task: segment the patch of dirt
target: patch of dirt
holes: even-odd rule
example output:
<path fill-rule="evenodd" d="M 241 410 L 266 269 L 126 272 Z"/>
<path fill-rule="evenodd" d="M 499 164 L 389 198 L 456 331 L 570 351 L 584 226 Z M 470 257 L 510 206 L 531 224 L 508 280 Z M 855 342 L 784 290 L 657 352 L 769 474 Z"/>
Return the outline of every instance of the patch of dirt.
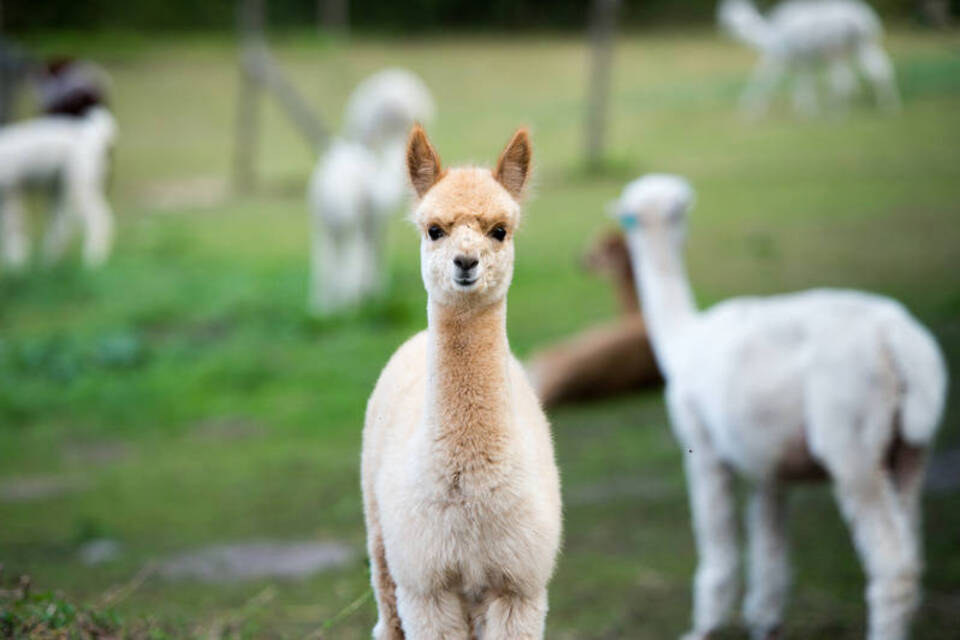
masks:
<path fill-rule="evenodd" d="M 105 464 L 130 458 L 133 454 L 133 448 L 128 444 L 120 442 L 104 441 L 77 441 L 67 443 L 64 447 L 64 457 L 68 462 L 91 466 L 101 466 Z"/>
<path fill-rule="evenodd" d="M 232 441 L 265 436 L 266 429 L 260 423 L 247 418 L 236 416 L 223 416 L 202 421 L 197 424 L 191 432 L 191 437 L 205 441 Z"/>
<path fill-rule="evenodd" d="M 122 550 L 120 543 L 111 539 L 101 538 L 86 543 L 79 548 L 78 556 L 82 563 L 88 566 L 95 566 L 111 562 L 119 556 Z"/>
<path fill-rule="evenodd" d="M 7 502 L 34 502 L 58 497 L 87 489 L 87 482 L 75 476 L 41 475 L 9 478 L 0 483 L 0 501 Z"/>
<path fill-rule="evenodd" d="M 337 541 L 319 542 L 302 541 L 298 542 L 258 541 L 254 542 L 216 545 L 178 555 L 164 561 L 158 569 L 159 575 L 172 580 L 195 580 L 214 583 L 231 583 L 266 578 L 303 579 L 320 572 L 341 567 L 351 563 L 357 554 L 350 546 Z"/>
<path fill-rule="evenodd" d="M 140 192 L 140 199 L 144 204 L 152 209 L 163 212 L 187 208 L 202 208 L 213 207 L 221 204 L 227 199 L 229 192 L 228 184 L 226 180 L 220 177 L 204 176 L 194 178 L 173 180 L 151 183 Z"/>

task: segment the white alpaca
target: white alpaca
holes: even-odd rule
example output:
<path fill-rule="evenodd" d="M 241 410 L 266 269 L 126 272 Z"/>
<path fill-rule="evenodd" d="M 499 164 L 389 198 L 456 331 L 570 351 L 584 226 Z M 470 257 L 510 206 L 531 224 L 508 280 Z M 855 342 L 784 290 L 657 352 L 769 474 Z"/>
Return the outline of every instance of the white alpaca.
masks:
<path fill-rule="evenodd" d="M 398 209 L 406 192 L 406 178 L 404 166 L 404 148 L 407 133 L 414 122 L 430 120 L 434 109 L 429 92 L 421 80 L 409 71 L 390 69 L 378 73 L 365 80 L 354 91 L 346 107 L 344 136 L 335 140 L 320 159 L 313 174 L 308 194 L 313 221 L 311 307 L 317 313 L 330 314 L 352 306 L 379 293 L 383 286 L 384 236 L 389 215 Z"/>
<path fill-rule="evenodd" d="M 839 108 L 845 105 L 856 88 L 857 79 L 850 66 L 851 59 L 861 68 L 872 86 L 878 103 L 883 109 L 896 110 L 901 104 L 895 81 L 893 67 L 881 44 L 882 24 L 870 6 L 859 0 L 787 0 L 777 5 L 764 17 L 750 0 L 724 0 L 719 4 L 718 17 L 723 28 L 736 38 L 756 49 L 761 55 L 741 102 L 748 114 L 756 116 L 766 112 L 772 92 L 780 78 L 789 71 L 796 73 L 794 105 L 799 113 L 810 116 L 818 111 L 815 70 L 827 65 L 835 102 Z"/>
<path fill-rule="evenodd" d="M 31 184 L 59 181 L 59 193 L 53 216 L 44 240 L 44 257 L 49 263 L 58 260 L 67 248 L 76 216 L 84 227 L 83 259 L 88 266 L 100 265 L 108 258 L 113 236 L 112 214 L 105 195 L 105 181 L 109 168 L 109 153 L 116 135 L 116 124 L 110 113 L 102 107 L 94 107 L 81 117 L 45 116 L 0 128 L 0 257 L 7 268 L 22 268 L 29 258 L 29 242 L 25 226 L 22 190 Z"/>
<path fill-rule="evenodd" d="M 734 510 L 733 475 L 737 472 L 753 484 L 748 513 L 750 571 L 743 615 L 755 638 L 773 638 L 781 624 L 789 581 L 782 485 L 787 481 L 827 474 L 866 571 L 870 640 L 903 640 L 918 602 L 922 564 L 920 502 L 926 457 L 943 411 L 947 376 L 942 356 L 931 334 L 892 299 L 854 291 L 818 290 L 766 298 L 738 298 L 699 313 L 695 308 L 682 257 L 686 215 L 693 202 L 692 188 L 680 177 L 653 174 L 628 184 L 615 207 L 627 233 L 653 346 L 667 381 L 666 397 L 674 430 L 683 448 L 699 562 L 695 582 L 692 638 L 705 638 L 726 621 L 737 594 L 738 549 Z"/>
<path fill-rule="evenodd" d="M 411 180 L 420 199 L 412 216 L 421 234 L 421 272 L 428 295 L 428 328 L 400 347 L 384 369 L 368 404 L 363 437 L 362 480 L 369 553 L 380 618 L 372 634 L 377 640 L 541 639 L 547 607 L 547 584 L 553 570 L 561 529 L 559 480 L 547 421 L 519 362 L 511 354 L 506 335 L 506 295 L 512 276 L 514 258 L 513 237 L 520 215 L 519 203 L 530 166 L 530 145 L 525 131 L 518 132 L 501 156 L 496 169 L 462 168 L 445 171 L 419 126 L 411 135 L 408 158 Z"/>

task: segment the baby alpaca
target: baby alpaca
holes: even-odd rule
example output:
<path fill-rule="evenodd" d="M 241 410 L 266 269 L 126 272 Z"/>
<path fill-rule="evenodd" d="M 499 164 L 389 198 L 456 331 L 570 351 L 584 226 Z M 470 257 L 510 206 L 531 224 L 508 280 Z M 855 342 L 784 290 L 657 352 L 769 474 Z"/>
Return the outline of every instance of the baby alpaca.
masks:
<path fill-rule="evenodd" d="M 363 434 L 362 481 L 371 571 L 380 616 L 372 635 L 378 640 L 541 639 L 547 607 L 547 586 L 559 547 L 561 524 L 559 481 L 548 423 L 522 368 L 510 352 L 506 332 L 506 294 L 512 278 L 514 255 L 513 237 L 519 221 L 521 199 L 531 165 L 531 149 L 526 131 L 519 131 L 504 150 L 494 171 L 471 167 L 446 170 L 419 125 L 411 133 L 406 156 L 410 179 L 419 198 L 412 217 L 421 234 L 421 272 L 428 295 L 427 329 L 402 345 L 385 367 L 369 401 Z"/>
<path fill-rule="evenodd" d="M 651 174 L 626 186 L 617 207 L 633 256 L 654 349 L 667 381 L 666 398 L 675 434 L 682 445 L 699 560 L 695 579 L 693 629 L 688 637 L 702 639 L 724 624 L 736 596 L 738 553 L 734 507 L 733 473 L 739 474 L 753 484 L 747 517 L 750 567 L 743 615 L 755 638 L 775 638 L 780 627 L 789 584 L 783 485 L 792 480 L 828 476 L 866 572 L 869 640 L 904 640 L 919 599 L 922 566 L 921 497 L 926 459 L 945 405 L 946 366 L 934 338 L 900 304 L 887 298 L 855 291 L 818 290 L 766 298 L 734 298 L 702 313 L 696 310 L 682 258 L 686 214 L 693 202 L 692 188 L 680 177 Z"/>
<path fill-rule="evenodd" d="M 62 256 L 68 244 L 75 215 L 85 228 L 83 251 L 84 262 L 90 267 L 104 263 L 109 254 L 113 233 L 112 215 L 105 194 L 105 181 L 109 168 L 109 153 L 116 134 L 116 124 L 110 113 L 103 107 L 94 107 L 80 117 L 46 116 L 0 128 L 0 258 L 6 267 L 17 269 L 25 265 L 29 257 L 29 242 L 26 233 L 21 191 L 32 183 L 60 182 L 58 200 L 44 242 L 43 250 L 47 262 L 54 262 Z"/>
<path fill-rule="evenodd" d="M 328 315 L 353 306 L 379 293 L 383 286 L 385 255 L 384 239 L 388 218 L 399 206 L 406 192 L 404 153 L 407 133 L 414 122 L 429 120 L 435 110 L 428 88 L 414 73 L 401 69 L 386 69 L 368 78 L 355 89 L 346 106 L 344 136 L 333 141 L 320 159 L 312 176 L 308 194 L 313 220 L 311 308 L 318 313 Z"/>
<path fill-rule="evenodd" d="M 815 70 L 827 65 L 835 101 L 839 107 L 844 106 L 856 88 L 856 77 L 849 65 L 851 58 L 858 64 L 873 87 L 878 104 L 884 109 L 897 110 L 901 104 L 895 82 L 893 67 L 881 44 L 882 26 L 878 17 L 869 5 L 859 0 L 787 0 L 777 5 L 764 17 L 750 0 L 722 0 L 717 15 L 723 28 L 733 36 L 759 51 L 761 56 L 749 85 L 742 96 L 742 106 L 748 114 L 756 116 L 764 114 L 768 107 L 771 92 L 782 76 L 791 71 L 796 73 L 794 101 L 795 110 L 809 117 L 818 111 Z"/>
<path fill-rule="evenodd" d="M 641 313 L 628 249 L 622 232 L 608 232 L 596 239 L 584 257 L 584 265 L 592 271 L 599 272 L 610 278 L 618 298 L 622 317 L 617 321 L 590 328 L 536 353 L 528 361 L 527 370 L 543 406 L 549 408 L 565 403 L 613 396 L 662 384 L 662 378 L 652 351 L 645 322 Z"/>
<path fill-rule="evenodd" d="M 527 364 L 530 379 L 543 406 L 548 409 L 567 403 L 611 397 L 659 385 L 662 381 L 650 346 L 647 329 L 642 315 L 638 313 L 615 322 L 589 328 L 533 354 Z"/>
<path fill-rule="evenodd" d="M 640 307 L 635 278 L 633 273 L 630 253 L 623 233 L 619 231 L 607 231 L 593 241 L 583 258 L 583 264 L 588 270 L 605 276 L 610 279 L 618 299 L 620 313 L 625 316 L 640 313 Z"/>

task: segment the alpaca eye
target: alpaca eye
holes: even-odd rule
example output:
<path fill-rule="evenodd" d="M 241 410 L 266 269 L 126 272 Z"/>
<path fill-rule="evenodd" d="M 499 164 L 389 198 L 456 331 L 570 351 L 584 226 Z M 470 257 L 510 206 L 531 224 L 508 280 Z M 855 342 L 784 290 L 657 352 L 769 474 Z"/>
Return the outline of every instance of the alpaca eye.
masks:
<path fill-rule="evenodd" d="M 492 229 L 489 235 L 495 239 L 500 242 L 504 241 L 507 232 L 504 226 L 499 225 Z"/>
<path fill-rule="evenodd" d="M 428 230 L 428 234 L 431 240 L 435 241 L 443 237 L 445 234 L 443 230 L 440 226 L 436 225 L 431 225 Z"/>

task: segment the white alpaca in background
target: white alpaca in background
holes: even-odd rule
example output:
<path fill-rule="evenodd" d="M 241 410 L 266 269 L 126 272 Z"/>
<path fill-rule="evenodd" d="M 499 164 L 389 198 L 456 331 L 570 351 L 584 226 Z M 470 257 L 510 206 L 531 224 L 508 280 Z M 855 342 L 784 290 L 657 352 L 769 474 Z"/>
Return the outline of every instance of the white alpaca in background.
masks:
<path fill-rule="evenodd" d="M 878 103 L 883 109 L 896 110 L 901 106 L 892 64 L 881 44 L 882 24 L 870 6 L 859 0 L 788 0 L 777 5 L 764 17 L 750 0 L 721 0 L 718 11 L 718 18 L 723 28 L 734 37 L 756 49 L 761 55 L 749 84 L 742 97 L 742 106 L 749 115 L 763 115 L 769 106 L 770 96 L 780 78 L 790 71 L 796 74 L 794 104 L 799 113 L 809 116 L 818 112 L 815 71 L 822 66 L 827 66 L 836 106 L 844 107 L 856 89 L 857 81 L 849 63 L 853 61 L 860 67 L 872 86 Z"/>
<path fill-rule="evenodd" d="M 377 294 L 382 289 L 384 276 L 384 236 L 389 215 L 399 208 L 407 191 L 404 155 L 407 133 L 414 122 L 426 122 L 432 118 L 434 107 L 429 91 L 417 76 L 407 70 L 389 69 L 378 73 L 365 80 L 353 92 L 346 108 L 343 137 L 334 140 L 319 161 L 311 180 L 308 197 L 313 217 L 311 309 L 324 316 L 350 307 Z"/>
<path fill-rule="evenodd" d="M 22 195 L 23 189 L 33 183 L 59 182 L 57 201 L 43 244 L 44 257 L 49 263 L 59 260 L 68 245 L 75 222 L 79 221 L 84 226 L 83 259 L 88 266 L 99 266 L 108 258 L 113 238 L 113 218 L 105 193 L 105 183 L 109 168 L 109 153 L 116 135 L 116 124 L 111 114 L 104 107 L 94 107 L 80 117 L 45 116 L 0 128 L 0 257 L 7 268 L 23 268 L 29 258 L 30 246 L 27 232 Z"/>
<path fill-rule="evenodd" d="M 652 174 L 628 184 L 615 208 L 626 230 L 653 346 L 667 381 L 666 397 L 675 434 L 682 444 L 699 562 L 695 579 L 693 629 L 688 637 L 702 639 L 724 624 L 737 595 L 738 544 L 736 538 L 734 472 L 753 483 L 748 512 L 750 571 L 743 615 L 755 638 L 774 638 L 781 623 L 790 579 L 782 487 L 785 482 L 827 474 L 866 571 L 870 640 L 902 640 L 908 636 L 909 623 L 919 600 L 922 565 L 921 494 L 927 454 L 942 414 L 946 391 L 946 372 L 943 358 L 931 334 L 894 300 L 855 291 L 819 290 L 767 298 L 738 298 L 699 313 L 695 307 L 682 256 L 686 215 L 693 202 L 693 191 L 683 178 Z"/>

